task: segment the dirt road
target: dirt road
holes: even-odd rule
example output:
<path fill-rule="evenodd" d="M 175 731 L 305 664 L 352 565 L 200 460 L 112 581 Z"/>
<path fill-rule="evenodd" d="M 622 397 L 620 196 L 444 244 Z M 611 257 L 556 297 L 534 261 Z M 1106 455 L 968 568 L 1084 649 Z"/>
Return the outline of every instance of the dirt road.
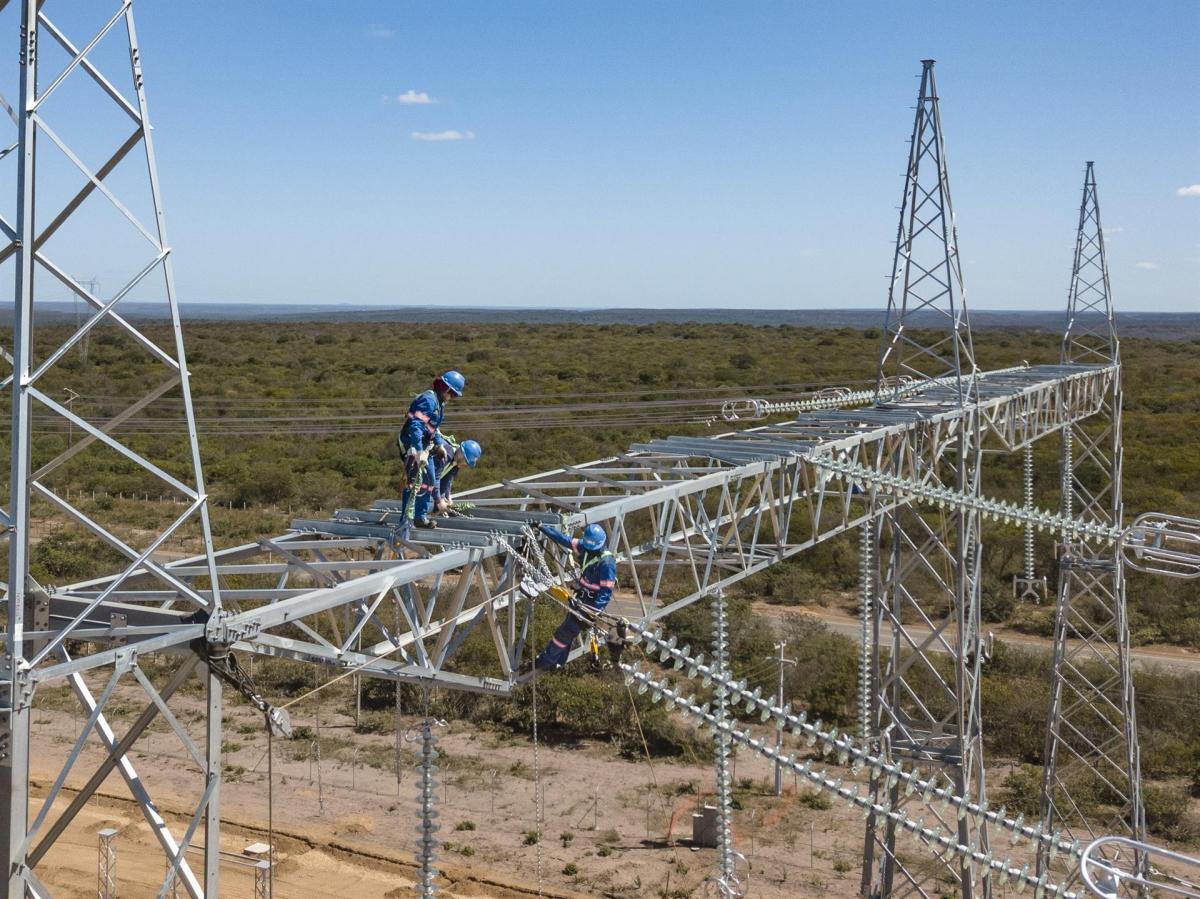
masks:
<path fill-rule="evenodd" d="M 753 609 L 766 617 L 778 620 L 797 615 L 806 615 L 817 618 L 833 631 L 858 641 L 860 634 L 860 623 L 858 619 L 839 610 L 823 606 L 782 606 L 756 602 Z M 1133 648 L 1131 656 L 1132 664 L 1137 667 L 1159 666 L 1181 672 L 1200 673 L 1200 653 L 1182 647 L 1167 645 L 1153 645 Z M 1046 638 L 1021 633 L 999 626 L 985 626 L 985 630 L 994 633 L 996 639 L 1032 651 L 1051 652 L 1053 642 Z M 909 630 L 915 635 L 923 637 L 930 633 L 930 628 L 920 625 L 912 625 Z M 931 646 L 934 651 L 942 651 L 942 647 L 936 643 Z"/>

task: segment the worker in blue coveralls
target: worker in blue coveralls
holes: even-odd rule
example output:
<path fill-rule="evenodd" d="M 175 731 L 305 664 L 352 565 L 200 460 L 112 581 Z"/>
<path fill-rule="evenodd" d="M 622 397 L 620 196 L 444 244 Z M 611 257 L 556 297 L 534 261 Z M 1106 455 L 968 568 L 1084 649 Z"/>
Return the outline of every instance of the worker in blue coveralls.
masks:
<path fill-rule="evenodd" d="M 429 464 L 433 472 L 432 477 L 423 479 L 415 501 L 414 517 L 416 521 L 429 521 L 433 511 L 446 512 L 452 504 L 452 492 L 454 480 L 462 464 L 474 468 L 482 454 L 482 446 L 476 440 L 465 440 L 461 444 L 451 435 L 443 435 L 439 432 L 435 437 L 435 444 L 430 453 Z"/>
<path fill-rule="evenodd" d="M 457 370 L 450 370 L 435 379 L 430 388 L 417 395 L 411 403 L 398 440 L 404 458 L 406 485 L 402 499 L 405 516 L 419 527 L 432 527 L 432 521 L 427 517 L 419 518 L 414 514 L 418 488 L 423 484 L 436 484 L 436 475 L 430 455 L 435 446 L 446 403 L 451 397 L 461 397 L 465 387 L 465 377 Z"/>
<path fill-rule="evenodd" d="M 613 553 L 607 549 L 608 536 L 603 527 L 597 524 L 588 525 L 580 538 L 572 538 L 553 527 L 543 524 L 539 530 L 559 545 L 571 551 L 580 568 L 580 574 L 575 583 L 575 592 L 569 602 L 567 615 L 534 663 L 538 670 L 558 668 L 565 664 L 572 643 L 579 634 L 593 623 L 608 605 L 617 582 L 616 565 Z"/>

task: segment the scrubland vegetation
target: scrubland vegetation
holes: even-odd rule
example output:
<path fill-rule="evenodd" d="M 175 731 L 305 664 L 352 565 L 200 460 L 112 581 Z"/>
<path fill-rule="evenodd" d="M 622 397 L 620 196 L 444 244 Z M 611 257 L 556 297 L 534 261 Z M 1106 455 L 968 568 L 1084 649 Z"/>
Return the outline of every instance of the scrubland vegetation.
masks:
<path fill-rule="evenodd" d="M 722 431 L 727 425 L 671 422 L 588 428 L 589 412 L 577 413 L 577 428 L 523 425 L 521 416 L 474 433 L 455 423 L 455 413 L 533 403 L 613 401 L 618 390 L 629 400 L 712 396 L 763 396 L 833 384 L 866 385 L 879 349 L 879 332 L 726 325 L 575 326 L 555 325 L 236 324 L 198 323 L 188 327 L 189 359 L 210 493 L 224 506 L 214 510 L 214 533 L 223 546 L 285 529 L 289 517 L 396 495 L 400 471 L 394 437 L 400 418 L 361 421 L 357 432 L 298 434 L 296 420 L 356 414 L 398 416 L 437 371 L 456 366 L 468 376 L 468 397 L 449 411 L 446 430 L 481 440 L 486 450 L 480 468 L 460 481 L 460 489 L 617 452 L 645 437 Z M 1125 340 L 1125 493 L 1127 510 L 1200 515 L 1200 342 Z M 1200 792 L 1200 679 L 1139 669 L 1136 675 L 1143 772 L 1156 781 L 1146 791 L 1149 827 L 1162 837 L 1188 841 L 1200 835 L 1186 811 L 1186 794 Z M 632 757 L 642 752 L 642 733 L 654 754 L 706 758 L 710 744 L 659 706 L 630 695 L 619 678 L 580 671 L 538 678 L 540 724 L 553 739 L 602 738 Z M 776 669 L 765 662 L 780 634 L 751 608 L 751 600 L 797 606 L 840 595 L 844 606 L 857 584 L 857 552 L 852 540 L 841 538 L 738 584 L 731 594 L 734 671 L 754 685 L 773 690 Z M 1012 760 L 1013 772 L 1002 787 L 1010 809 L 1035 800 L 1048 702 L 1047 657 L 1001 645 L 984 673 L 984 710 L 989 761 Z M 814 623 L 789 621 L 784 635 L 797 665 L 787 671 L 786 695 L 830 723 L 847 726 L 855 716 L 857 663 L 854 644 Z M 145 365 L 131 366 L 128 341 L 108 328 L 93 336 L 86 365 L 72 356 L 44 389 L 58 394 L 68 385 L 82 394 L 75 405 L 92 415 L 115 414 L 147 388 Z M 87 451 L 54 474 L 54 488 L 83 494 L 83 508 L 99 508 L 134 531 L 155 515 L 154 503 L 125 497 L 159 493 L 158 485 L 114 455 Z M 1165 642 L 1200 650 L 1200 583 L 1133 575 L 1128 586 L 1134 643 Z M 1020 565 L 1021 531 L 990 524 L 985 533 L 982 612 L 986 620 L 1045 637 L 1052 631 L 1052 605 L 1031 606 L 1013 601 L 1010 578 Z M 59 584 L 112 568 L 117 556 L 75 529 L 44 527 L 33 555 L 38 577 Z M 975 335 L 980 367 L 1058 361 L 1058 339 L 1050 333 L 990 331 Z M 435 696 L 436 713 L 519 731 L 529 728 L 532 704 L 458 693 Z M 1020 489 L 1020 456 L 990 453 L 985 460 L 984 493 L 1016 500 Z M 259 664 L 258 681 L 268 695 L 285 695 L 308 685 L 312 669 L 279 661 Z M 1058 439 L 1051 437 L 1036 447 L 1038 505 L 1056 509 Z M 126 439 L 174 471 L 187 461 L 179 435 L 134 432 Z M 361 728 L 388 730 L 395 694 L 392 684 L 366 683 Z M 696 649 L 707 646 L 711 623 L 705 603 L 672 615 L 668 627 Z M 268 416 L 258 433 L 229 436 L 221 428 L 251 406 Z M 37 436 L 35 465 L 65 448 L 72 435 L 55 428 Z M 485 665 L 491 649 L 475 634 L 459 654 L 460 670 Z M 1053 546 L 1039 540 L 1039 571 L 1053 574 Z M 544 608 L 537 624 L 540 641 L 558 621 L 554 609 Z M 339 702 L 353 704 L 348 680 L 333 693 Z M 1097 786 L 1093 804 L 1101 808 L 1112 800 Z M 418 697 L 406 691 L 401 699 L 409 709 Z M 140 420 L 154 422 L 178 405 Z"/>

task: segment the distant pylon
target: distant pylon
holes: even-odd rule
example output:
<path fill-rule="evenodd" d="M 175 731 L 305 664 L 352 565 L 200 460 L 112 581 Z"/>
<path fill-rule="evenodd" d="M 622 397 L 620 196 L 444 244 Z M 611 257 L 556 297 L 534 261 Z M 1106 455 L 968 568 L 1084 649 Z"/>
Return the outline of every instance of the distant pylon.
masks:
<path fill-rule="evenodd" d="M 1125 587 L 1119 547 L 1097 548 L 1081 542 L 1061 547 L 1051 693 L 1041 803 L 1043 828 L 1063 831 L 1085 842 L 1104 833 L 1143 838 L 1145 826 L 1141 795 L 1139 750 L 1130 662 Z M 1062 459 L 1063 509 L 1079 517 L 1119 527 L 1123 523 L 1122 474 L 1122 400 L 1121 367 L 1093 164 L 1086 165 L 1061 357 L 1063 364 L 1112 366 L 1112 382 L 1099 413 L 1064 432 Z M 1093 812 L 1083 795 L 1098 788 L 1107 796 L 1104 806 L 1115 808 L 1115 813 Z M 1050 862 L 1044 850 L 1038 857 L 1039 871 L 1045 872 Z"/>
<path fill-rule="evenodd" d="M 985 802 L 980 709 L 979 516 L 975 511 L 951 510 L 937 524 L 902 504 L 880 516 L 877 599 L 871 636 L 869 692 L 872 702 L 867 728 L 886 757 L 942 773 L 955 793 Z M 975 395 L 975 363 L 961 275 L 932 60 L 924 60 L 889 296 L 886 331 L 878 369 L 881 393 L 899 378 L 933 381 L 920 395 L 920 403 L 931 410 L 969 406 Z M 895 823 L 869 816 L 864 845 L 863 896 L 880 897 L 945 895 L 947 879 L 963 899 L 990 895 L 990 878 L 976 866 L 922 856 L 919 860 L 897 851 Z M 978 493 L 981 458 L 980 422 L 976 413 L 968 412 L 943 455 L 932 440 L 917 436 L 898 445 L 879 464 L 888 474 L 944 485 L 965 493 Z M 875 777 L 871 785 L 873 800 L 956 834 L 958 843 L 987 852 L 986 825 L 970 816 L 961 820 L 919 795 L 908 795 L 887 778 Z M 930 633 L 910 627 L 912 620 L 931 623 Z"/>
<path fill-rule="evenodd" d="M 878 370 L 879 388 L 903 378 L 917 379 L 952 378 L 961 400 L 965 401 L 976 367 L 965 299 L 934 73 L 934 60 L 924 60 L 911 144 L 890 284 L 883 345 Z"/>

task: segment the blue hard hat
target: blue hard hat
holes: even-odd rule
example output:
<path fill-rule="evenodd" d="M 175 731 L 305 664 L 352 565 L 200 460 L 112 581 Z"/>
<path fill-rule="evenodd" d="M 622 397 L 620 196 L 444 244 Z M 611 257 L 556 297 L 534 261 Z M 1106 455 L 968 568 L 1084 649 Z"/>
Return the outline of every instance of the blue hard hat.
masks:
<path fill-rule="evenodd" d="M 455 370 L 450 370 L 441 375 L 437 380 L 451 393 L 457 397 L 461 397 L 465 386 L 465 377 L 459 372 Z"/>
<path fill-rule="evenodd" d="M 579 539 L 579 546 L 585 550 L 591 552 L 599 551 L 605 547 L 607 543 L 607 533 L 601 525 L 597 524 L 591 524 L 585 528 L 582 535 Z"/>
<path fill-rule="evenodd" d="M 468 466 L 474 468 L 482 453 L 482 447 L 476 440 L 465 440 L 460 447 L 464 458 Z"/>

